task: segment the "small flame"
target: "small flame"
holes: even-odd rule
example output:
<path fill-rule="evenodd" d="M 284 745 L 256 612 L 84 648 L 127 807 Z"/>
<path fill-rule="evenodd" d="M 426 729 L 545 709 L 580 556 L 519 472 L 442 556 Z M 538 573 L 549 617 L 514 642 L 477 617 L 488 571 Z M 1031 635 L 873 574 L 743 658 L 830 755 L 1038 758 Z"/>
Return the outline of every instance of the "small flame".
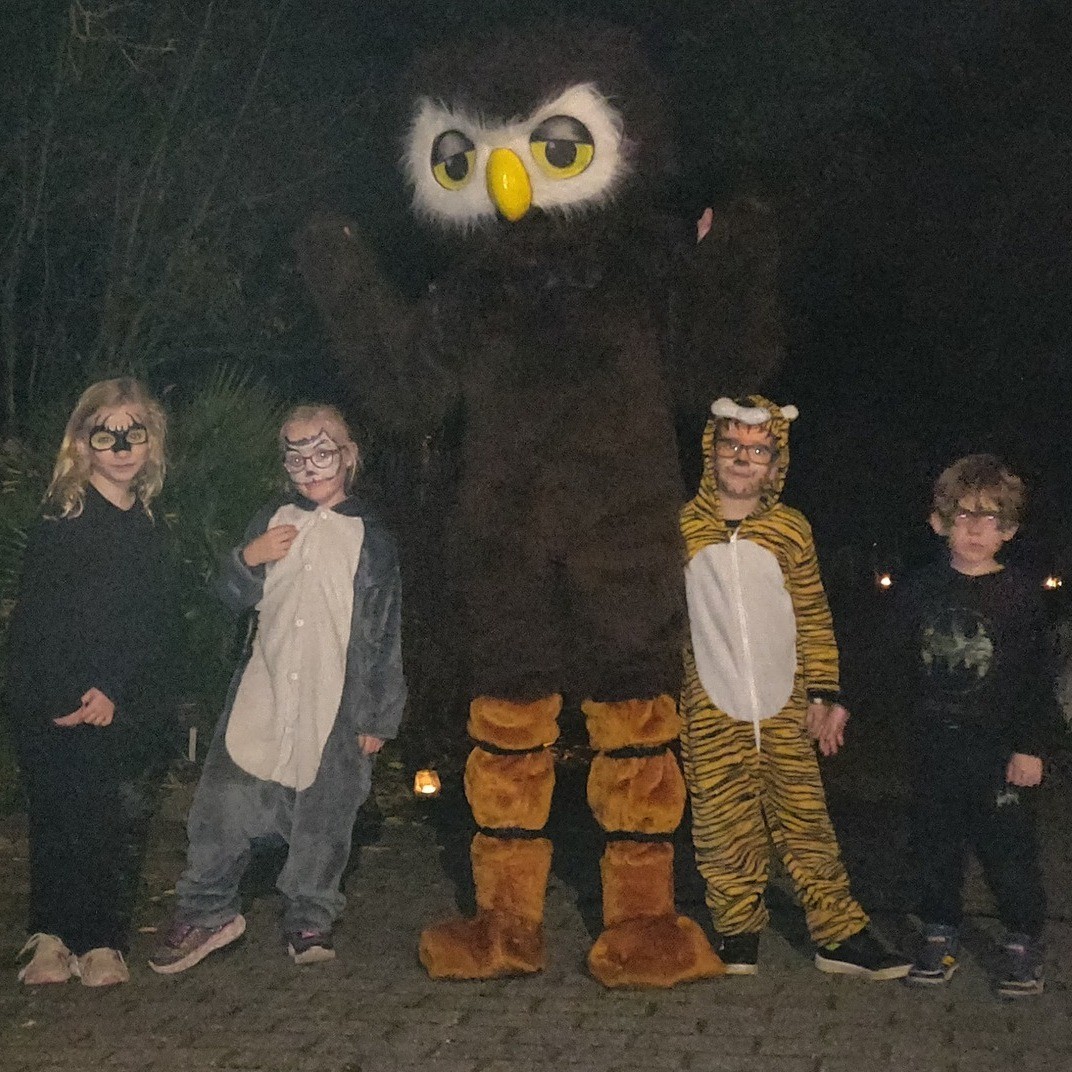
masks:
<path fill-rule="evenodd" d="M 883 573 L 876 575 L 876 585 L 883 590 L 889 590 L 893 585 L 893 579 L 890 573 Z"/>
<path fill-rule="evenodd" d="M 431 769 L 423 769 L 416 772 L 414 779 L 413 791 L 416 796 L 423 797 L 433 797 L 439 795 L 441 788 L 441 781 L 436 771 Z"/>
<path fill-rule="evenodd" d="M 1057 575 L 1048 575 L 1043 582 L 1043 587 L 1048 590 L 1057 590 L 1063 586 L 1063 578 Z"/>

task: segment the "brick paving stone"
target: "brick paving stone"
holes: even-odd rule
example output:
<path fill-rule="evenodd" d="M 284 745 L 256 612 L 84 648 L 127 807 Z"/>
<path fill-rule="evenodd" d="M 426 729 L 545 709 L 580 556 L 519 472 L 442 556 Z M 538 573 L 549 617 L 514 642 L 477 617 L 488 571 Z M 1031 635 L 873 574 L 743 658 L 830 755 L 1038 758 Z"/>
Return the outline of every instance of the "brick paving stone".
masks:
<path fill-rule="evenodd" d="M 578 1015 L 564 1016 L 549 1012 L 529 1012 L 505 1011 L 501 1009 L 487 1009 L 481 1005 L 464 1014 L 464 1026 L 468 1033 L 538 1033 L 550 1038 L 567 1026 L 577 1026 Z"/>
<path fill-rule="evenodd" d="M 759 1038 L 757 1054 L 761 1056 L 809 1056 L 817 1060 L 824 1054 L 826 1048 L 819 1037 L 797 1036 L 776 1036 L 764 1035 Z M 888 1051 L 888 1047 L 879 1043 L 877 1048 Z"/>
<path fill-rule="evenodd" d="M 548 970 L 539 977 L 466 983 L 432 982 L 416 962 L 416 943 L 422 925 L 455 911 L 455 892 L 432 823 L 386 823 L 376 845 L 364 846 L 347 891 L 349 905 L 338 931 L 338 961 L 299 970 L 281 949 L 277 897 L 263 894 L 251 904 L 246 940 L 171 980 L 151 975 L 144 962 L 155 936 L 136 934 L 130 984 L 99 993 L 70 983 L 31 991 L 16 984 L 12 960 L 0 982 L 0 1071 L 5 1072 L 205 1072 L 229 1068 L 239 1072 L 539 1072 L 561 1068 L 586 1072 L 983 1072 L 993 1069 L 1072 1071 L 1072 848 L 1063 830 L 1072 788 L 1043 815 L 1044 864 L 1052 882 L 1048 992 L 1040 999 L 1011 1005 L 994 999 L 988 961 L 999 928 L 987 915 L 971 916 L 962 971 L 937 993 L 825 976 L 815 970 L 798 912 L 774 905 L 774 929 L 763 937 L 760 976 L 699 982 L 669 991 L 606 991 L 586 975 L 584 963 L 598 906 L 592 888 L 575 888 L 557 874 L 550 883 L 547 914 Z M 139 908 L 138 925 L 159 927 L 170 915 L 171 889 L 183 862 L 182 808 L 173 807 L 159 822 L 147 872 L 148 897 Z M 21 817 L 0 817 L 0 945 L 12 956 L 22 942 L 26 856 Z M 990 911 L 973 872 L 968 901 L 980 911 Z M 879 919 L 886 933 L 901 933 L 903 922 L 892 916 Z M 847 857 L 866 862 L 866 847 L 848 844 Z M 568 844 L 556 857 L 556 865 L 568 860 Z"/>
<path fill-rule="evenodd" d="M 597 1067 L 605 1068 L 640 1065 L 664 1072 L 671 1072 L 692 1066 L 695 1054 L 679 1049 L 673 1041 L 667 1040 L 658 1042 L 641 1037 L 633 1040 L 632 1044 L 616 1058 L 611 1060 L 604 1054 L 593 1054 L 598 1062 Z"/>
<path fill-rule="evenodd" d="M 509 1058 L 502 1058 L 489 1061 L 478 1065 L 479 1072 L 540 1072 L 547 1067 L 546 1063 L 538 1060 L 534 1062 Z"/>
<path fill-rule="evenodd" d="M 698 1071 L 709 1072 L 815 1072 L 817 1062 L 810 1057 L 754 1056 L 726 1054 L 727 1055 L 713 1055 L 701 1064 L 694 1066 Z M 643 1063 L 639 1061 L 635 1068 L 643 1068 Z"/>
<path fill-rule="evenodd" d="M 639 1017 L 606 1012 L 588 1011 L 580 1017 L 576 1025 L 578 1029 L 591 1032 L 615 1034 L 642 1031 L 649 1034 L 656 1033 L 677 1033 L 681 1031 L 699 1031 L 698 1021 L 695 1016 L 666 1020 L 656 1016 L 647 1016 Z"/>
<path fill-rule="evenodd" d="M 723 1032 L 700 1035 L 681 1035 L 668 1042 L 675 1052 L 695 1055 L 694 1065 L 698 1065 L 706 1055 L 754 1055 L 759 1052 L 760 1036 L 753 1025 L 752 1033 L 745 1031 L 730 1033 Z"/>
<path fill-rule="evenodd" d="M 934 1056 L 903 1058 L 897 1060 L 877 1059 L 869 1051 L 849 1057 L 835 1057 L 825 1056 L 820 1059 L 814 1072 L 896 1072 L 954 1072 L 958 1072 L 952 1059 L 946 1061 L 936 1062 Z"/>
<path fill-rule="evenodd" d="M 598 1067 L 608 1067 L 613 1064 L 627 1062 L 635 1059 L 637 1049 L 635 1037 L 609 1039 L 605 1036 L 597 1037 L 588 1037 L 571 1033 L 568 1046 L 562 1047 L 556 1059 L 556 1065 L 568 1066 L 572 1069 L 584 1069 Z"/>

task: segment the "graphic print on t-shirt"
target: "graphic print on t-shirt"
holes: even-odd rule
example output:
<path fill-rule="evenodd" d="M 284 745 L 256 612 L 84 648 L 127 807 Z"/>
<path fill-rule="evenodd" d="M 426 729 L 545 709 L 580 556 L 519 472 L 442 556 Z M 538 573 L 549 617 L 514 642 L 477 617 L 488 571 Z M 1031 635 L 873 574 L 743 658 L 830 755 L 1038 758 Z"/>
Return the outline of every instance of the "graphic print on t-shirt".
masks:
<path fill-rule="evenodd" d="M 948 694 L 965 695 L 980 688 L 992 665 L 994 650 L 992 627 L 986 618 L 968 607 L 945 607 L 922 625 L 920 655 L 924 674 L 936 688 Z"/>

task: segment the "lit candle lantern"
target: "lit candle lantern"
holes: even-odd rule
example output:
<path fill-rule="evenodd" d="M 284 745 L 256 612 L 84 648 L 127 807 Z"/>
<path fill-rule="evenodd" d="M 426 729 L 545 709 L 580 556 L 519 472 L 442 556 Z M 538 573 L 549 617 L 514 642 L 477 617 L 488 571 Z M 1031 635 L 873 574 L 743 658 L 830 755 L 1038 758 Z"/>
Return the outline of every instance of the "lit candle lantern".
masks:
<path fill-rule="evenodd" d="M 413 792 L 418 797 L 433 797 L 438 795 L 441 789 L 440 778 L 435 770 L 423 769 L 415 773 Z"/>
<path fill-rule="evenodd" d="M 1043 582 L 1043 588 L 1050 590 L 1056 590 L 1062 587 L 1063 583 L 1063 579 L 1057 575 L 1048 575 Z"/>

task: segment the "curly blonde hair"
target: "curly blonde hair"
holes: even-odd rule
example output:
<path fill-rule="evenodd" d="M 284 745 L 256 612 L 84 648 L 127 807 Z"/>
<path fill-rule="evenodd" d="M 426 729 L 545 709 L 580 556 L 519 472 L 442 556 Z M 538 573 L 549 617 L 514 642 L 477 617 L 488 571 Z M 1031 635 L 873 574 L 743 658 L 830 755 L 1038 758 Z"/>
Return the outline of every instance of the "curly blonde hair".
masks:
<path fill-rule="evenodd" d="M 947 528 L 951 527 L 963 501 L 969 498 L 984 499 L 992 502 L 998 514 L 1000 529 L 1007 530 L 1019 525 L 1024 506 L 1025 490 L 1023 481 L 995 456 L 990 454 L 974 454 L 960 458 L 941 473 L 934 486 L 933 511 Z"/>
<path fill-rule="evenodd" d="M 346 463 L 346 474 L 345 489 L 348 495 L 352 490 L 362 469 L 362 456 L 346 419 L 342 413 L 336 406 L 329 404 L 303 404 L 294 407 L 288 412 L 279 431 L 278 440 L 281 451 L 285 449 L 285 430 L 291 423 L 300 421 L 307 422 L 323 421 L 324 429 L 340 447 L 352 447 L 352 458 Z"/>
<path fill-rule="evenodd" d="M 142 382 L 130 376 L 95 382 L 83 392 L 69 418 L 55 463 L 51 481 L 43 499 L 47 516 L 58 518 L 76 518 L 84 511 L 86 489 L 91 473 L 89 457 L 79 444 L 88 444 L 88 433 L 93 424 L 93 418 L 102 410 L 126 404 L 137 408 L 142 412 L 149 437 L 149 453 L 147 461 L 134 482 L 134 492 L 145 511 L 151 516 L 150 504 L 162 488 L 166 470 L 165 456 L 167 419 L 162 407 Z"/>

